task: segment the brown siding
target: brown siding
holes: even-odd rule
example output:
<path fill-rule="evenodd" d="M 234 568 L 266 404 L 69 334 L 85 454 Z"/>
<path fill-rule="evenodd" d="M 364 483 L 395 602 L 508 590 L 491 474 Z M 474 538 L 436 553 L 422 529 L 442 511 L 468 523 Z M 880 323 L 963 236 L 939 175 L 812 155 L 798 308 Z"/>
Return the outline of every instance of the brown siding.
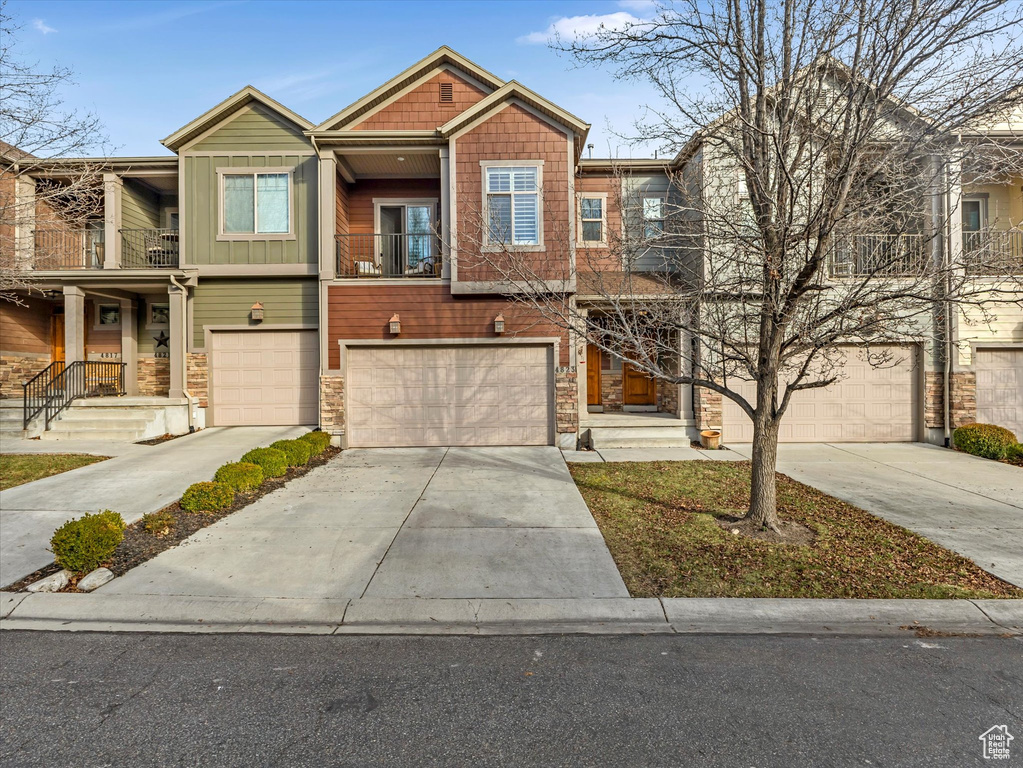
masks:
<path fill-rule="evenodd" d="M 11 302 L 0 300 L 0 350 L 6 352 L 50 354 L 50 341 L 52 306 L 49 302 L 36 298 L 23 298 L 25 306 L 17 305 Z"/>
<path fill-rule="evenodd" d="M 339 175 L 336 178 L 336 199 L 335 222 L 335 234 L 349 234 L 349 186 L 345 180 Z"/>
<path fill-rule="evenodd" d="M 439 73 L 392 103 L 367 117 L 361 123 L 350 127 L 355 130 L 432 130 L 444 124 L 485 97 L 484 92 L 452 73 L 444 71 Z M 453 101 L 448 103 L 440 103 L 440 83 L 452 83 Z"/>
<path fill-rule="evenodd" d="M 482 224 L 482 178 L 480 160 L 542 160 L 544 252 L 515 254 L 514 259 L 537 275 L 550 280 L 569 278 L 569 195 L 568 141 L 566 134 L 517 105 L 512 105 L 496 113 L 486 121 L 456 140 L 456 157 L 458 225 L 458 281 L 483 281 L 499 279 L 499 271 L 479 259 Z"/>
<path fill-rule="evenodd" d="M 358 181 L 349 188 L 348 201 L 348 222 L 351 234 L 374 234 L 374 198 L 436 198 L 439 203 L 440 193 L 440 182 L 438 178 L 426 178 L 424 179 L 368 179 Z"/>
<path fill-rule="evenodd" d="M 493 333 L 493 320 L 500 313 L 506 318 L 506 337 L 562 337 L 560 365 L 568 365 L 569 351 L 566 335 L 560 328 L 531 319 L 524 307 L 500 298 L 473 298 L 453 296 L 445 283 L 431 286 L 373 285 L 347 285 L 331 286 L 328 290 L 328 336 L 329 366 L 336 370 L 340 364 L 339 340 L 370 339 L 389 340 L 404 339 L 477 338 L 502 339 Z M 398 313 L 401 321 L 401 333 L 398 338 L 389 333 L 388 322 L 393 313 Z"/>
<path fill-rule="evenodd" d="M 98 303 L 118 303 L 114 301 L 108 302 L 104 300 L 97 302 L 90 300 L 86 302 L 86 338 L 85 351 L 87 360 L 89 355 L 112 354 L 121 355 L 121 330 L 120 326 L 114 329 L 99 329 L 96 325 L 96 320 L 98 308 Z"/>
<path fill-rule="evenodd" d="M 576 188 L 577 198 L 588 192 L 607 193 L 605 219 L 607 248 L 583 248 L 580 243 L 576 248 L 577 267 L 578 271 L 621 270 L 621 238 L 622 226 L 620 181 L 613 176 L 607 175 L 598 176 L 586 175 L 576 179 Z M 581 239 L 581 226 L 576 235 Z M 578 215 L 578 202 L 575 210 Z"/>

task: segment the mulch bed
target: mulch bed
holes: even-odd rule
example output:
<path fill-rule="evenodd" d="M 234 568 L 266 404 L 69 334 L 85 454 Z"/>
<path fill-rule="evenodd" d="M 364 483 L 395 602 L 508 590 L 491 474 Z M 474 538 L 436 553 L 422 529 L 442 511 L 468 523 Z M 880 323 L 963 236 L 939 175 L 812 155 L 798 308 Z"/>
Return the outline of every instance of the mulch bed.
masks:
<path fill-rule="evenodd" d="M 177 435 L 169 433 L 165 433 L 164 435 L 144 440 L 138 441 L 134 444 L 140 445 L 155 446 L 189 434 L 196 434 L 194 433 L 185 433 Z"/>
<path fill-rule="evenodd" d="M 240 510 L 316 468 L 324 465 L 341 453 L 340 448 L 328 447 L 324 452 L 312 458 L 305 466 L 289 468 L 284 476 L 266 480 L 254 491 L 236 493 L 234 502 L 230 508 L 218 512 L 204 513 L 191 513 L 183 511 L 177 501 L 154 514 L 165 514 L 174 519 L 164 534 L 155 534 L 145 531 L 145 517 L 126 527 L 124 538 L 117 548 L 111 561 L 103 564 L 118 576 L 147 561 L 164 551 L 175 546 L 195 533 Z M 52 564 L 7 587 L 4 591 L 19 591 L 38 580 L 60 570 L 56 564 Z M 77 577 L 62 592 L 76 592 Z"/>

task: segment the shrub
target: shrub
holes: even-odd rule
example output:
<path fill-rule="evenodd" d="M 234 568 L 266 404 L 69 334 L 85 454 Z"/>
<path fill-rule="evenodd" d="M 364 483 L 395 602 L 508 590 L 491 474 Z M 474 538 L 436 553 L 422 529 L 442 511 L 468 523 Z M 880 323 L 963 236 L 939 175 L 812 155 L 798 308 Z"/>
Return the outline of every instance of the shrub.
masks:
<path fill-rule="evenodd" d="M 247 491 L 257 488 L 262 483 L 264 476 L 262 468 L 256 464 L 243 462 L 227 463 L 220 467 L 215 474 L 214 481 L 225 485 L 236 491 Z"/>
<path fill-rule="evenodd" d="M 56 530 L 51 540 L 51 549 L 59 566 L 77 574 L 87 574 L 110 560 L 124 536 L 125 523 L 120 514 L 108 510 L 92 514 L 87 514 L 78 519 L 68 521 Z"/>
<path fill-rule="evenodd" d="M 282 440 L 272 443 L 270 447 L 281 451 L 287 457 L 288 465 L 295 467 L 305 465 L 310 459 L 312 452 L 312 448 L 308 442 L 297 439 L 291 440 Z"/>
<path fill-rule="evenodd" d="M 181 508 L 187 512 L 210 512 L 223 510 L 231 505 L 234 500 L 234 489 L 222 483 L 205 481 L 193 484 L 184 493 L 179 503 Z"/>
<path fill-rule="evenodd" d="M 1006 460 L 1013 464 L 1020 466 L 1023 466 L 1023 443 L 1015 443 L 1007 448 L 1005 454 Z"/>
<path fill-rule="evenodd" d="M 175 516 L 169 511 L 158 511 L 144 515 L 142 521 L 143 527 L 146 532 L 158 537 L 167 534 L 175 524 L 176 520 Z"/>
<path fill-rule="evenodd" d="M 251 450 L 241 457 L 241 462 L 256 464 L 262 469 L 265 477 L 280 477 L 286 473 L 288 466 L 287 456 L 281 451 L 275 448 L 257 448 Z"/>
<path fill-rule="evenodd" d="M 318 455 L 324 451 L 330 444 L 331 437 L 328 433 L 321 431 L 311 431 L 301 436 L 299 439 L 308 443 L 313 447 L 313 456 Z"/>
<path fill-rule="evenodd" d="M 956 449 L 975 455 L 992 459 L 1005 459 L 1007 449 L 1017 443 L 1014 433 L 1009 430 L 995 425 L 974 423 L 965 425 L 956 429 L 952 435 Z"/>

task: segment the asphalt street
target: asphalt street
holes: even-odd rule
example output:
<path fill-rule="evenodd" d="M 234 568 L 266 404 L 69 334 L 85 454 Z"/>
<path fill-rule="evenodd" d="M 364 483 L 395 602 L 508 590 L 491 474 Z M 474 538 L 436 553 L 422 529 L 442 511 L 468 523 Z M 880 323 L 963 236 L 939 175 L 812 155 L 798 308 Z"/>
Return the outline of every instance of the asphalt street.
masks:
<path fill-rule="evenodd" d="M 0 637 L 0 766 L 19 766 L 697 766 L 788 767 L 797 766 L 965 766 L 994 764 L 982 757 L 981 733 L 1003 724 L 1017 738 L 1006 766 L 1023 765 L 1023 640 L 1016 638 L 863 638 L 755 636 L 477 637 L 387 637 L 83 634 L 6 631 Z"/>

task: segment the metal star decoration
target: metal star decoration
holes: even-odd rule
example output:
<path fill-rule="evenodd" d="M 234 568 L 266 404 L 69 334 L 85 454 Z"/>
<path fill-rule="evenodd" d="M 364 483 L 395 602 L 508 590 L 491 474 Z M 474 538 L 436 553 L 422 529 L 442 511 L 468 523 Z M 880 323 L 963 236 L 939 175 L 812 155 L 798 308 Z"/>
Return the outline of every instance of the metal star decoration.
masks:
<path fill-rule="evenodd" d="M 156 348 L 164 347 L 169 350 L 169 337 L 162 329 L 159 334 L 153 337 L 156 342 Z"/>

